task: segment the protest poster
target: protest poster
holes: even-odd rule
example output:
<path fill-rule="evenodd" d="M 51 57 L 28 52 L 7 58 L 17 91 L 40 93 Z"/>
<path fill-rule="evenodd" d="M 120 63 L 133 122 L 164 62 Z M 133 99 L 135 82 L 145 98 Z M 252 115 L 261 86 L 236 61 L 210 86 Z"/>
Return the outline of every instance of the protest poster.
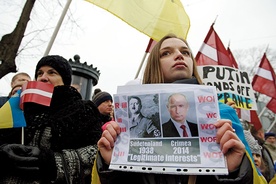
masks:
<path fill-rule="evenodd" d="M 256 100 L 255 98 L 254 91 L 252 87 L 251 81 L 247 72 L 246 71 L 242 71 L 238 69 L 230 67 L 217 65 L 207 65 L 205 66 L 197 66 L 199 74 L 202 80 L 205 85 L 214 86 L 217 88 L 218 100 L 223 103 L 227 103 L 227 101 L 234 101 L 237 108 L 240 108 L 250 110 L 257 110 Z"/>
<path fill-rule="evenodd" d="M 135 172 L 146 172 L 174 174 L 217 174 L 228 174 L 225 157 L 221 151 L 219 146 L 216 142 L 216 129 L 213 124 L 220 118 L 219 113 L 216 88 L 212 86 L 181 84 L 146 84 L 140 85 L 119 86 L 117 92 L 114 96 L 114 108 L 115 120 L 120 124 L 121 132 L 116 141 L 109 169 L 130 171 Z M 186 121 L 195 125 L 199 135 L 195 136 L 191 133 L 188 137 L 184 137 L 179 134 L 171 135 L 167 136 L 167 132 L 173 129 L 162 128 L 170 121 L 171 117 L 167 107 L 169 97 L 176 94 L 185 97 L 189 105 L 186 114 Z M 144 118 L 141 118 L 137 126 L 139 130 L 133 128 L 133 122 L 131 112 L 132 105 L 137 105 L 138 101 L 140 98 L 141 107 L 140 112 Z"/>

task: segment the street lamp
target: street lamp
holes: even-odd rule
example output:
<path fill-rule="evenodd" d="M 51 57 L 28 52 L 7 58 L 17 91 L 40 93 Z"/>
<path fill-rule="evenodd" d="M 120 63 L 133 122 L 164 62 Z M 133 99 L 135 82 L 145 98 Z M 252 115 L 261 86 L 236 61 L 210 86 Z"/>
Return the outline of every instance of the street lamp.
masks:
<path fill-rule="evenodd" d="M 75 87 L 80 93 L 83 99 L 87 100 L 91 100 L 92 98 L 92 91 L 93 87 L 97 85 L 99 78 L 100 74 L 100 70 L 97 70 L 97 67 L 93 68 L 93 65 L 88 66 L 86 62 L 82 63 L 80 61 L 80 57 L 79 55 L 75 55 L 73 61 L 70 57 L 69 62 L 72 68 L 72 79 L 71 86 Z"/>

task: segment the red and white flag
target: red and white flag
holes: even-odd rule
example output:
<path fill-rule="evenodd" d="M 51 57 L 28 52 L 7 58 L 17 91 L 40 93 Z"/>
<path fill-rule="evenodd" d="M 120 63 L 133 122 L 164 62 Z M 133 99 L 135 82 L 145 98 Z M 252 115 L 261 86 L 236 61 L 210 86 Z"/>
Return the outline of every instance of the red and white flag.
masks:
<path fill-rule="evenodd" d="M 276 78 L 274 70 L 266 56 L 265 52 L 261 60 L 259 67 L 256 72 L 255 76 L 253 77 L 252 84 L 253 89 L 258 92 L 262 94 L 264 94 L 273 98 L 276 99 Z"/>
<path fill-rule="evenodd" d="M 229 56 L 229 57 L 231 61 L 233 66 L 231 67 L 236 68 L 238 69 L 238 65 L 235 59 L 233 54 L 232 53 L 230 49 L 230 47 L 228 47 L 227 49 Z"/>
<path fill-rule="evenodd" d="M 267 103 L 266 107 L 270 110 L 276 114 L 276 99 L 275 98 L 271 98 L 271 100 Z"/>
<path fill-rule="evenodd" d="M 235 66 L 232 62 L 229 57 L 228 51 L 225 48 L 217 33 L 215 31 L 213 27 L 214 23 L 211 26 L 209 31 L 200 49 L 195 58 L 198 66 L 207 65 L 221 65 L 226 66 L 233 67 Z"/>
<path fill-rule="evenodd" d="M 262 125 L 257 113 L 257 111 L 253 110 L 237 109 L 236 109 L 238 113 L 238 117 L 241 119 L 248 121 L 250 124 L 254 125 L 255 129 L 258 130 L 262 128 Z"/>
<path fill-rule="evenodd" d="M 34 81 L 30 81 L 22 86 L 22 91 L 20 101 L 20 106 L 22 110 L 23 108 L 23 104 L 26 102 L 31 102 L 39 104 L 46 106 L 50 106 L 51 101 L 53 93 L 54 87 L 52 84 L 50 84 L 42 82 Z"/>

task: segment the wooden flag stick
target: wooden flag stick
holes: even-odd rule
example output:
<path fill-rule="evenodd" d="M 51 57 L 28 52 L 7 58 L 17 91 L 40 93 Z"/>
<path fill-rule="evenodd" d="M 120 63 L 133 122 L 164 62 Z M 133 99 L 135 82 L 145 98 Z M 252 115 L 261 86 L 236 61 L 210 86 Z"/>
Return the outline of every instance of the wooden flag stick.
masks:
<path fill-rule="evenodd" d="M 67 2 L 64 8 L 60 18 L 55 29 L 50 41 L 48 45 L 44 54 L 44 56 L 48 55 L 52 47 L 54 41 L 60 28 L 64 18 L 67 12 L 67 10 L 68 10 L 72 0 L 67 0 Z"/>
<path fill-rule="evenodd" d="M 146 51 L 143 57 L 137 72 L 135 78 L 135 80 L 138 76 L 142 67 L 144 62 L 147 55 L 147 53 Z"/>
<path fill-rule="evenodd" d="M 271 131 L 272 127 L 275 125 L 276 121 L 276 114 L 274 120 L 270 126 L 267 130 L 266 133 L 267 131 L 267 133 Z"/>
<path fill-rule="evenodd" d="M 21 136 L 21 144 L 24 145 L 24 127 L 22 127 Z"/>
<path fill-rule="evenodd" d="M 265 106 L 259 114 L 258 116 L 260 119 L 262 115 L 265 111 L 266 107 Z"/>

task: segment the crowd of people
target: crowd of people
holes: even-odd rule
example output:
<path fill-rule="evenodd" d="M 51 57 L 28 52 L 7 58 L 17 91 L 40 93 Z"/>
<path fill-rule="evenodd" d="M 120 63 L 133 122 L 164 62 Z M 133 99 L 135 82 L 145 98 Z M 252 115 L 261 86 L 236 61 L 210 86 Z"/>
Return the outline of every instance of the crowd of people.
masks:
<path fill-rule="evenodd" d="M 121 132 L 120 124 L 115 121 L 113 100 L 112 95 L 100 89 L 95 89 L 91 100 L 84 100 L 76 88 L 71 86 L 72 76 L 72 70 L 68 61 L 61 56 L 55 55 L 41 57 L 36 66 L 34 80 L 40 82 L 51 84 L 54 88 L 50 106 L 46 106 L 31 102 L 24 103 L 24 114 L 27 124 L 24 128 L 24 144 L 22 144 L 22 128 L 0 129 L 0 183 L 65 183 L 76 184 L 80 183 L 103 184 L 122 184 L 126 183 L 139 184 L 184 184 L 188 183 L 199 184 L 203 183 L 222 184 L 252 184 L 257 181 L 265 181 L 272 184 L 275 180 L 276 142 L 274 133 L 265 133 L 253 128 L 244 131 L 234 108 L 230 105 L 218 103 L 221 118 L 214 123 L 216 130 L 216 140 L 226 158 L 226 163 L 229 175 L 205 175 L 201 174 L 192 176 L 186 175 L 145 172 L 128 172 L 109 169 L 114 146 Z M 187 42 L 173 34 L 168 34 L 157 43 L 150 53 L 143 75 L 142 84 L 180 83 L 184 85 L 186 84 L 203 85 L 198 73 L 195 59 Z M 128 100 L 129 109 L 130 131 L 133 137 L 190 137 L 198 136 L 198 129 L 196 123 L 185 120 L 189 105 L 185 95 L 176 93 L 168 97 L 167 109 L 170 114 L 170 119 L 161 126 L 155 126 L 153 122 L 141 113 L 142 104 L 140 98 L 136 96 L 130 96 Z M 9 97 L 3 97 L 3 104 L 7 101 L 15 91 L 26 82 L 31 81 L 31 77 L 19 72 L 12 80 L 12 89 Z M 255 167 L 260 171 L 260 175 L 254 175 Z M 250 146 L 250 155 L 246 151 L 246 145 Z M 250 163 L 254 159 L 255 166 Z"/>

